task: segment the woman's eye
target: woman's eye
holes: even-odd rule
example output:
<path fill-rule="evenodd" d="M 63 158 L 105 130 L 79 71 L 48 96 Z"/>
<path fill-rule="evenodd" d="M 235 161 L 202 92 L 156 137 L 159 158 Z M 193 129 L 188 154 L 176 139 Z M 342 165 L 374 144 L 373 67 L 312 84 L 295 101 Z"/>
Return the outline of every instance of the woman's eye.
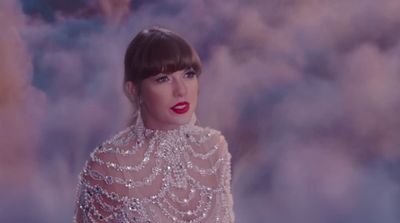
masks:
<path fill-rule="evenodd" d="M 156 78 L 156 82 L 161 83 L 165 82 L 169 80 L 169 77 L 166 75 L 162 76 Z"/>
<path fill-rule="evenodd" d="M 189 78 L 193 78 L 196 77 L 197 73 L 194 71 L 192 70 L 187 71 L 185 73 L 185 77 Z"/>

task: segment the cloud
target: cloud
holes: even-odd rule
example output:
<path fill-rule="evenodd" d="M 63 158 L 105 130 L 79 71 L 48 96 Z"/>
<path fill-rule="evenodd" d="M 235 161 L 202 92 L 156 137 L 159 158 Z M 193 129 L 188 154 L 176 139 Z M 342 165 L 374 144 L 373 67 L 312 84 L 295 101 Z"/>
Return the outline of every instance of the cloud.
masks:
<path fill-rule="evenodd" d="M 11 1 L 2 1 L 0 9 L 1 22 L 2 31 L 0 35 L 0 53 L 1 57 L 0 66 L 0 73 L 1 77 L 0 86 L 0 142 L 2 153 L 0 164 L 2 169 L 1 182 L 8 185 L 16 182 L 21 183 L 32 174 L 30 168 L 35 167 L 35 162 L 34 155 L 37 150 L 36 146 L 40 138 L 40 133 L 35 131 L 36 126 L 40 125 L 42 119 L 45 113 L 46 101 L 46 97 L 41 91 L 30 85 L 32 78 L 32 69 L 31 58 L 27 50 L 26 45 L 21 36 L 21 32 L 24 28 L 24 18 L 16 5 Z"/>

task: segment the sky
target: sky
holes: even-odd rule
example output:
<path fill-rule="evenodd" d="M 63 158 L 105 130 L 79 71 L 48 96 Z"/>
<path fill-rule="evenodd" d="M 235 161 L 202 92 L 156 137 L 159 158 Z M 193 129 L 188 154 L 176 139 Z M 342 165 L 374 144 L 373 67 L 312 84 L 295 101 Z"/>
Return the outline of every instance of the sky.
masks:
<path fill-rule="evenodd" d="M 132 0 L 73 0 L 69 1 L 31 0 L 2 0 L 0 4 L 0 194 L 0 222 L 72 222 L 77 176 L 89 154 L 97 145 L 126 126 L 133 109 L 122 93 L 123 55 L 129 41 L 140 30 L 157 25 L 173 30 L 192 43 L 199 53 L 203 63 L 203 73 L 200 78 L 200 98 L 197 114 L 200 124 L 219 129 L 227 139 L 232 156 L 232 185 L 236 222 L 313 223 L 365 222 L 394 223 L 400 221 L 400 120 L 398 114 L 400 110 L 400 2 L 395 0 L 374 1 L 370 0 L 269 0 L 229 1 L 193 0 L 138 1 Z"/>

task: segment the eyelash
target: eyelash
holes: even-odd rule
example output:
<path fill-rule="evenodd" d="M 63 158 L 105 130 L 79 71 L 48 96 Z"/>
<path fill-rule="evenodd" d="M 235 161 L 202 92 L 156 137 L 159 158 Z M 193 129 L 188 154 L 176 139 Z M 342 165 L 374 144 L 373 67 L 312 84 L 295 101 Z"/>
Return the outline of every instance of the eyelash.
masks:
<path fill-rule="evenodd" d="M 169 80 L 169 77 L 166 75 L 162 75 L 164 76 L 161 76 L 157 78 L 156 77 L 156 82 L 161 83 L 165 82 Z"/>
<path fill-rule="evenodd" d="M 185 77 L 190 78 L 190 79 L 196 77 L 197 75 L 197 73 L 195 71 L 191 70 L 186 72 L 185 73 Z"/>
<path fill-rule="evenodd" d="M 184 74 L 185 77 L 191 79 L 196 77 L 197 75 L 197 73 L 195 71 L 191 70 L 187 71 Z M 167 82 L 169 79 L 168 75 L 164 75 L 162 76 L 161 76 L 157 78 L 156 77 L 156 82 L 161 83 Z"/>

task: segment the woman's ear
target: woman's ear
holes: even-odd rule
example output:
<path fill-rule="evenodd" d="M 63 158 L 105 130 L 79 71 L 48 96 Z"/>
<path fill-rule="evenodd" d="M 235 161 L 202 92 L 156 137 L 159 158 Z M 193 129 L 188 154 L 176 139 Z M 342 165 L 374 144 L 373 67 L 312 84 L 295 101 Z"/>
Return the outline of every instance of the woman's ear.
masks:
<path fill-rule="evenodd" d="M 125 94 L 132 103 L 136 103 L 138 95 L 137 94 L 138 91 L 136 86 L 132 81 L 128 81 L 124 83 L 124 92 Z"/>

